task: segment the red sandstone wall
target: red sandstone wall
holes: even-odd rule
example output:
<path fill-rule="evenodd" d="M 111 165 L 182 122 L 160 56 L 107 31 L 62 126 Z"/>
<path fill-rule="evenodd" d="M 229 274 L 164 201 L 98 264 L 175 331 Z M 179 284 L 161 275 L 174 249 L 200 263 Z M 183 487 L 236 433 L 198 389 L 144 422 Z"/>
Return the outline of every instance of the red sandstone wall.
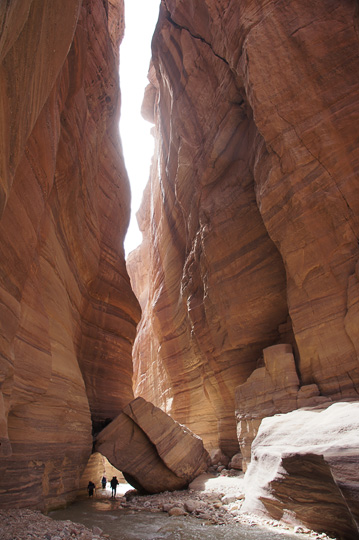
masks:
<path fill-rule="evenodd" d="M 233 451 L 236 439 L 234 427 L 234 390 L 254 369 L 264 347 L 280 342 L 293 342 L 301 384 L 317 383 L 321 394 L 334 399 L 359 396 L 358 278 L 359 199 L 357 195 L 358 185 L 359 149 L 357 137 L 358 103 L 358 16 L 354 1 L 290 2 L 259 1 L 164 0 L 153 42 L 153 68 L 144 103 L 145 116 L 154 119 L 156 144 L 155 161 L 139 219 L 145 242 L 130 258 L 128 265 L 137 296 L 141 298 L 144 311 L 134 349 L 135 394 L 153 401 L 204 438 L 207 446 L 221 445 L 224 450 Z"/>
<path fill-rule="evenodd" d="M 0 102 L 1 148 L 0 159 L 0 320 L 1 326 L 0 349 L 0 498 L 2 506 L 25 505 L 43 508 L 60 504 L 74 497 L 80 477 L 92 449 L 91 429 L 114 417 L 133 398 L 131 349 L 140 310 L 131 290 L 124 262 L 123 239 L 128 223 L 130 193 L 119 142 L 118 127 L 119 112 L 118 49 L 123 32 L 123 2 L 91 0 L 63 2 L 20 0 L 0 6 L 1 37 Z"/>

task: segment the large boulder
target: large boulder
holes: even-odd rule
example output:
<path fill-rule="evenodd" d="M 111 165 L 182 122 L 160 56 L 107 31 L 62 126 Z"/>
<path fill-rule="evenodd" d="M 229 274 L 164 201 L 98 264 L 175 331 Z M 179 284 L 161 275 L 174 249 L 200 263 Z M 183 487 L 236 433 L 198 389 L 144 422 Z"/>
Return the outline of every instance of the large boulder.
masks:
<path fill-rule="evenodd" d="M 326 408 L 305 408 L 264 419 L 252 446 L 252 460 L 245 476 L 245 500 L 243 511 L 252 512 L 283 520 L 292 524 L 302 524 L 310 528 L 329 533 L 344 539 L 358 538 L 359 530 L 359 402 L 338 402 Z"/>
<path fill-rule="evenodd" d="M 115 467 L 123 472 L 126 478 L 135 487 L 150 493 L 175 490 L 184 488 L 197 476 L 207 469 L 209 457 L 203 446 L 202 440 L 184 426 L 176 422 L 160 409 L 142 398 L 137 398 L 128 404 L 119 416 L 101 431 L 96 439 L 95 449 L 107 458 Z"/>

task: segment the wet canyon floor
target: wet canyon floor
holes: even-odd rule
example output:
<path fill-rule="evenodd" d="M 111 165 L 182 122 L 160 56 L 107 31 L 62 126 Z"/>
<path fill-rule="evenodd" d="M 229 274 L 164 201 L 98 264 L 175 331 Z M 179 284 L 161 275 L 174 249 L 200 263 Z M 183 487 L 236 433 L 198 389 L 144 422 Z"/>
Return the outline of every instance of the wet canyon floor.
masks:
<path fill-rule="evenodd" d="M 70 520 L 74 522 L 80 522 L 90 529 L 97 526 L 113 540 L 238 540 L 283 540 L 308 538 L 308 535 L 273 531 L 257 525 L 235 524 L 216 525 L 189 515 L 185 516 L 170 516 L 164 512 L 153 512 L 142 510 L 136 511 L 120 508 L 115 501 L 102 501 L 93 499 L 74 502 L 68 509 L 51 512 L 50 517 L 59 520 Z"/>
<path fill-rule="evenodd" d="M 66 509 L 51 512 L 48 516 L 56 520 L 68 520 L 85 525 L 90 530 L 97 527 L 112 540 L 291 540 L 298 540 L 329 537 L 308 531 L 306 534 L 289 529 L 282 528 L 276 523 L 238 517 L 233 520 L 233 514 L 228 513 L 229 518 L 221 520 L 213 519 L 213 515 L 202 513 L 203 517 L 190 514 L 184 515 L 169 515 L 168 511 L 163 511 L 166 505 L 180 507 L 186 501 L 191 500 L 204 505 L 203 513 L 213 505 L 214 492 L 196 492 L 189 490 L 152 495 L 131 497 L 127 500 L 122 496 L 132 486 L 124 485 L 119 485 L 120 491 L 115 499 L 111 497 L 111 492 L 108 488 L 104 490 L 98 490 L 93 498 L 78 500 Z"/>

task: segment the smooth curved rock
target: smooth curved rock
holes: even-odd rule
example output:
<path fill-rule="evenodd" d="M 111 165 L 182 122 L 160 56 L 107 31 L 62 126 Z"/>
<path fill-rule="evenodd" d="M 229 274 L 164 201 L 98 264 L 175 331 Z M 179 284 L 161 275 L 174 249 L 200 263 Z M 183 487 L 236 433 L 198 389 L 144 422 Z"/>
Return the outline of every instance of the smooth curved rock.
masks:
<path fill-rule="evenodd" d="M 210 45 L 177 23 L 162 3 L 160 17 L 153 41 L 153 62 L 156 80 L 151 71 L 152 97 L 156 90 L 154 102 L 156 149 L 151 178 L 138 217 L 145 240 L 134 257 L 142 266 L 134 268 L 131 260 L 128 267 L 136 294 L 145 304 L 134 348 L 135 394 L 144 396 L 201 436 L 207 448 L 221 448 L 229 457 L 238 452 L 233 412 L 235 387 L 246 380 L 254 368 L 263 348 L 280 340 L 279 325 L 287 320 L 284 267 L 277 251 L 265 228 L 257 205 L 253 169 L 258 135 L 252 115 L 237 84 L 236 77 L 226 60 L 215 54 Z M 146 110 L 150 110 L 148 89 L 146 96 Z"/>
<path fill-rule="evenodd" d="M 294 346 L 301 386 L 317 385 L 319 395 L 335 400 L 359 397 L 358 335 L 359 260 L 359 207 L 357 191 L 359 168 L 359 148 L 356 142 L 358 112 L 358 16 L 354 3 L 329 0 L 310 4 L 295 0 L 285 7 L 273 1 L 163 0 L 160 16 L 153 41 L 153 62 L 156 78 L 151 74 L 143 108 L 148 119 L 154 116 L 156 147 L 151 177 L 138 218 L 145 240 L 136 257 L 142 267 L 136 270 L 136 294 L 145 304 L 134 350 L 135 394 L 144 396 L 201 435 L 208 449 L 221 447 L 229 456 L 236 451 L 233 417 L 235 387 L 245 382 L 256 367 L 264 347 L 289 341 Z"/>
<path fill-rule="evenodd" d="M 280 474 L 270 483 L 271 494 L 269 498 L 261 497 L 261 501 L 271 516 L 279 521 L 283 521 L 292 525 L 303 525 L 313 530 L 324 532 L 330 536 L 347 540 L 356 540 L 359 532 L 351 513 L 341 492 L 334 480 L 329 466 L 322 456 L 311 454 L 300 455 L 297 454 L 282 458 Z"/>
<path fill-rule="evenodd" d="M 95 444 L 95 449 L 103 455 L 117 468 L 121 470 L 130 483 L 134 481 L 134 487 L 140 487 L 150 493 L 183 489 L 197 476 L 207 469 L 209 457 L 200 438 L 196 436 L 185 427 L 172 420 L 167 414 L 142 398 L 137 398 L 126 406 L 120 415 L 98 434 Z"/>
<path fill-rule="evenodd" d="M 92 450 L 92 431 L 116 416 L 123 406 L 133 398 L 131 348 L 140 311 L 131 289 L 124 261 L 123 239 L 129 220 L 130 193 L 118 133 L 119 108 L 118 49 L 123 33 L 123 1 L 67 0 L 63 2 L 16 0 L 0 4 L 0 140 L 0 325 L 0 503 L 2 507 L 25 506 L 43 509 L 66 504 L 76 496 L 80 478 Z"/>
<path fill-rule="evenodd" d="M 252 459 L 245 476 L 245 500 L 242 510 L 269 516 L 294 524 L 301 523 L 310 528 L 323 531 L 347 539 L 357 538 L 359 530 L 359 453 L 359 403 L 338 402 L 324 409 L 319 407 L 302 409 L 264 419 L 252 446 Z"/>

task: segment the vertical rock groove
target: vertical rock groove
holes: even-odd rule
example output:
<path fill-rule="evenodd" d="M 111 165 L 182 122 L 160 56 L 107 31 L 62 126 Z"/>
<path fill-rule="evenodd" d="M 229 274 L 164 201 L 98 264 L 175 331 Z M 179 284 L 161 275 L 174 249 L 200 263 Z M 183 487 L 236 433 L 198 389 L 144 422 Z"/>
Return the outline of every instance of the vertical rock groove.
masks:
<path fill-rule="evenodd" d="M 142 246 L 131 256 L 128 265 L 137 295 L 141 298 L 143 313 L 134 348 L 135 393 L 151 400 L 202 436 L 208 448 L 218 446 L 230 453 L 235 452 L 234 392 L 262 362 L 262 351 L 266 346 L 288 342 L 294 347 L 300 384 L 316 384 L 321 395 L 336 399 L 358 396 L 359 375 L 357 326 L 358 280 L 358 154 L 356 123 L 358 112 L 358 54 L 354 3 L 338 4 L 331 0 L 305 8 L 301 2 L 259 2 L 163 0 L 154 39 L 150 84 L 145 94 L 144 109 L 155 124 L 155 158 L 139 219 L 144 238 Z M 140 264 L 148 275 L 141 275 Z"/>
<path fill-rule="evenodd" d="M 0 9 L 2 25 L 1 48 L 0 106 L 2 141 L 0 182 L 3 194 L 0 228 L 0 308 L 1 312 L 0 371 L 0 486 L 2 507 L 20 505 L 48 508 L 66 503 L 76 495 L 80 477 L 92 450 L 92 428 L 97 429 L 116 416 L 133 397 L 131 350 L 140 310 L 131 289 L 124 261 L 123 239 L 129 220 L 130 191 L 119 143 L 118 126 L 119 114 L 118 49 L 123 33 L 123 1 L 99 2 L 94 0 L 55 2 L 9 2 Z"/>

